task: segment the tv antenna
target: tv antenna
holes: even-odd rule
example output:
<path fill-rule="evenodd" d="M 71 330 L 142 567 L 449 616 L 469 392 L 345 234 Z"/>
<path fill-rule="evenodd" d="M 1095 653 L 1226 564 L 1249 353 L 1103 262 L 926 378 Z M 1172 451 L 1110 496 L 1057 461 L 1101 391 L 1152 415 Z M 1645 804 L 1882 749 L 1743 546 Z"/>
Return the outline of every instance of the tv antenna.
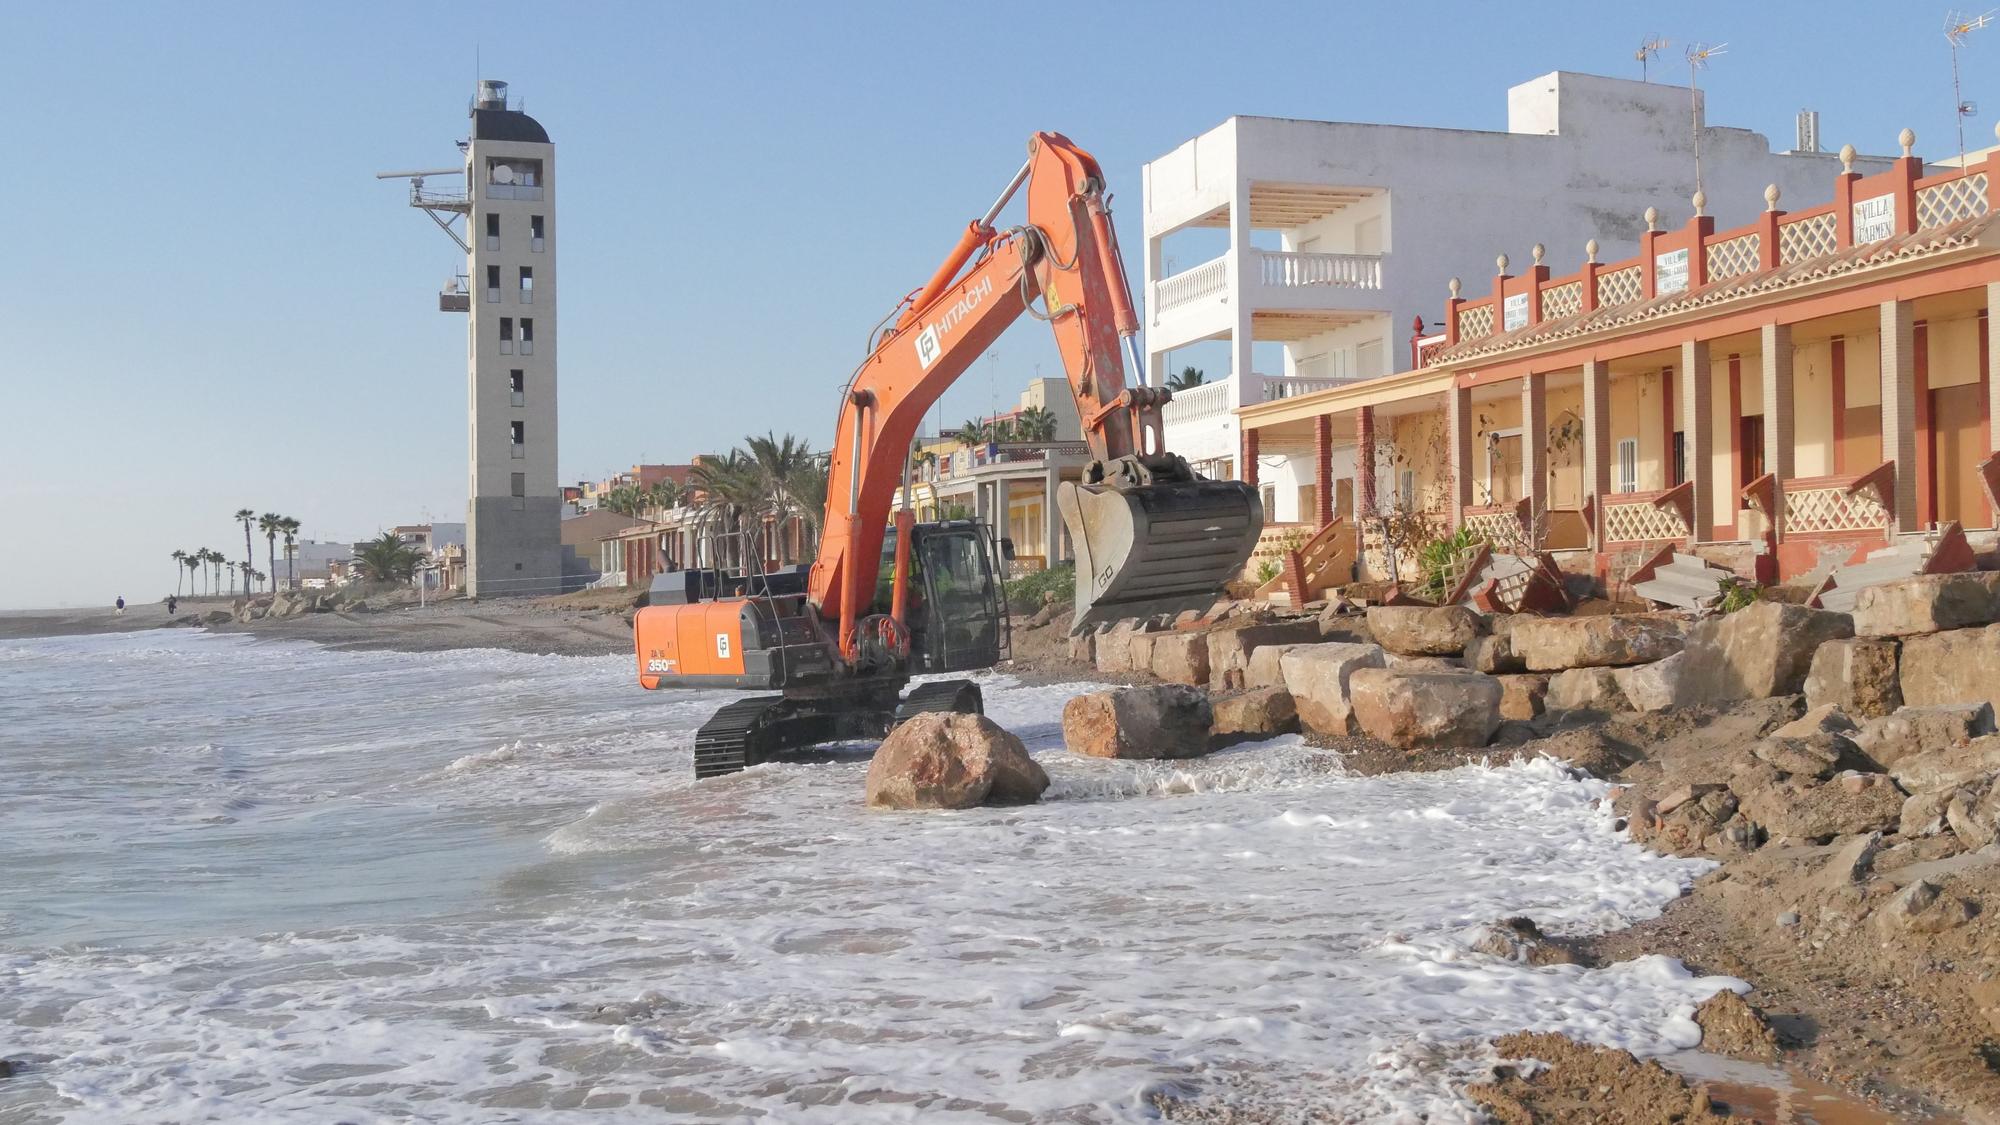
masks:
<path fill-rule="evenodd" d="M 1954 11 L 1947 17 L 1945 32 L 1950 46 L 1952 61 L 1952 73 L 1960 171 L 1962 175 L 1965 169 L 1965 152 L 1963 128 L 1965 118 L 1977 113 L 1976 103 L 1966 101 L 1961 93 L 1959 58 L 1959 48 L 1966 44 L 1972 32 L 1984 28 L 1993 20 L 1995 9 L 1975 17 L 1971 17 L 1962 12 Z"/>
<path fill-rule="evenodd" d="M 1653 35 L 1646 38 L 1634 53 L 1634 58 L 1641 63 L 1642 81 L 1648 81 L 1648 65 L 1650 60 L 1659 55 L 1670 43 L 1665 37 Z"/>
<path fill-rule="evenodd" d="M 1709 45 L 1696 42 L 1685 48 L 1690 71 L 1691 109 L 1691 129 L 1695 177 L 1695 190 L 1698 195 L 1703 191 L 1701 164 L 1700 137 L 1701 131 L 1700 94 L 1698 83 L 1698 72 L 1707 68 L 1710 59 L 1726 52 L 1727 43 Z"/>

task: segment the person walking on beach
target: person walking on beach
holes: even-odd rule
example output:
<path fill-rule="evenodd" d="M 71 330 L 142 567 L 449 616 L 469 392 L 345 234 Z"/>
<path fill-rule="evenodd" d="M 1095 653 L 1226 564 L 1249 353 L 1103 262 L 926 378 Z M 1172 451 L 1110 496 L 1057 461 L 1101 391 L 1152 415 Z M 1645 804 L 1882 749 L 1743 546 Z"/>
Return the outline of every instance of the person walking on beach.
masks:
<path fill-rule="evenodd" d="M 176 612 L 177 600 L 177 596 L 169 595 L 166 601 L 166 609 L 170 616 Z"/>
<path fill-rule="evenodd" d="M 115 604 L 116 606 L 116 613 L 121 616 L 125 610 L 125 600 L 121 595 L 116 598 Z"/>

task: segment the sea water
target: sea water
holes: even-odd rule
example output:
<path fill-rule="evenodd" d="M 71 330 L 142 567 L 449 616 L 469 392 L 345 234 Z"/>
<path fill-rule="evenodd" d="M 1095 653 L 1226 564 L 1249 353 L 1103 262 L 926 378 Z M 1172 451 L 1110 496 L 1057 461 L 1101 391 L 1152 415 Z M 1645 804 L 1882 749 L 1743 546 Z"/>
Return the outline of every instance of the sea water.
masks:
<path fill-rule="evenodd" d="M 1654 1054 L 1694 1045 L 1693 1004 L 1732 982 L 1653 957 L 1597 970 L 1509 963 L 1469 950 L 1481 924 L 1524 913 L 1554 932 L 1598 932 L 1656 914 L 1703 866 L 1645 852 L 1617 831 L 1601 786 L 1548 763 L 1380 778 L 1346 776 L 1337 757 L 1287 736 L 1179 764 L 1085 760 L 1061 749 L 1060 706 L 1089 685 L 1023 686 L 1002 675 L 983 680 L 989 714 L 1023 738 L 1054 780 L 1044 804 L 1025 808 L 894 814 L 862 807 L 868 746 L 693 783 L 691 735 L 726 694 L 641 692 L 627 657 L 573 658 L 496 652 L 351 653 L 230 636 L 166 633 L 0 642 L 0 1059 L 0 1121 L 803 1121 L 1080 1122 L 1148 1119 L 1159 1095 L 1287 1120 L 1468 1119 L 1454 1085 L 1478 1066 L 1484 1038 L 1526 1027 Z"/>

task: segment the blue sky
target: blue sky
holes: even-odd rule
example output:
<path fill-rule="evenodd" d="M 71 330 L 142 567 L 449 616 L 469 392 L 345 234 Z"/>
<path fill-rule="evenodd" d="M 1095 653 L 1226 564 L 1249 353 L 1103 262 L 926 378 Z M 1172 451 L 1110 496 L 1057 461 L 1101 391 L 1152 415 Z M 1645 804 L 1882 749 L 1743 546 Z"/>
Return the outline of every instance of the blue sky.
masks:
<path fill-rule="evenodd" d="M 464 259 L 376 170 L 451 165 L 477 72 L 507 81 L 558 143 L 562 290 L 561 475 L 596 478 L 639 460 L 679 461 L 769 428 L 826 442 L 839 388 L 880 315 L 918 283 L 1019 162 L 1027 133 L 1052 128 L 1097 153 L 1110 179 L 1129 256 L 1138 254 L 1139 164 L 1235 113 L 1504 129 L 1506 87 L 1555 68 L 1637 76 L 1631 50 L 1650 32 L 1673 38 L 1666 78 L 1684 78 L 1679 45 L 1695 39 L 1730 45 L 1704 77 L 1711 122 L 1756 128 L 1786 148 L 1797 108 L 1821 110 L 1825 142 L 1891 152 L 1896 131 L 1910 125 L 1931 157 L 1954 148 L 1944 7 L 1921 3 L 1349 3 L 528 5 L 494 1 L 475 5 L 9 5 L 0 68 L 9 137 L 8 236 L 0 257 L 0 380 L 9 424 L 0 449 L 0 608 L 152 599 L 172 589 L 174 547 L 242 551 L 230 513 L 241 505 L 298 516 L 308 538 L 347 540 L 402 521 L 464 519 L 464 318 L 435 311 L 435 289 Z M 1024 321 L 945 400 L 947 422 L 1011 401 L 1026 376 L 1061 373 L 1041 326 Z M 1965 54 L 1969 146 L 1987 144 L 2000 103 L 2000 27 Z"/>

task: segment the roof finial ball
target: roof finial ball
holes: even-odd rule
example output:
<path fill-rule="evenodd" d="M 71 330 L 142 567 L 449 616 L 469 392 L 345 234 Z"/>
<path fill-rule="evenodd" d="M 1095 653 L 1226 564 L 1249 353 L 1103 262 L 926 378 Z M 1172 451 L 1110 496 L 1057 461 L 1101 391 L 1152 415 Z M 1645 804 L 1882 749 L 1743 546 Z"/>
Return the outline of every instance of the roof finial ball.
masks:
<path fill-rule="evenodd" d="M 1506 274 L 1509 264 L 1509 259 L 1507 255 L 1503 253 L 1496 257 L 1496 262 L 1497 272 L 1502 275 Z"/>
<path fill-rule="evenodd" d="M 1459 277 L 1453 277 L 1449 280 L 1448 287 L 1451 298 L 1455 300 L 1459 298 L 1462 290 L 1462 283 Z"/>
<path fill-rule="evenodd" d="M 1706 199 L 1704 191 L 1697 189 L 1693 195 L 1691 201 L 1694 209 L 1694 213 L 1697 217 L 1701 217 L 1704 213 Z"/>
<path fill-rule="evenodd" d="M 2000 140 L 2000 122 L 1996 122 L 1994 130 L 1996 140 Z"/>
<path fill-rule="evenodd" d="M 1844 174 L 1852 174 L 1853 170 L 1852 166 L 1856 156 L 1856 150 L 1852 144 L 1844 144 L 1839 152 L 1839 156 Z"/>
<path fill-rule="evenodd" d="M 1595 264 L 1599 251 L 1599 245 L 1596 239 L 1592 238 L 1586 242 L 1586 260 Z"/>
<path fill-rule="evenodd" d="M 1902 151 L 1902 156 L 1908 158 L 1912 156 L 1916 136 L 1913 130 L 1906 127 L 1900 131 L 1898 138 Z"/>
<path fill-rule="evenodd" d="M 1647 225 L 1647 231 L 1656 231 L 1658 227 L 1659 212 L 1657 207 L 1649 206 L 1644 213 L 1644 219 Z"/>
<path fill-rule="evenodd" d="M 1545 246 L 1539 242 L 1533 245 L 1531 252 L 1533 262 L 1536 266 L 1540 266 L 1543 262 L 1545 254 Z"/>
<path fill-rule="evenodd" d="M 1767 210 L 1773 211 L 1777 210 L 1777 205 L 1781 195 L 1778 185 L 1774 183 L 1767 186 L 1763 194 L 1767 205 Z"/>

